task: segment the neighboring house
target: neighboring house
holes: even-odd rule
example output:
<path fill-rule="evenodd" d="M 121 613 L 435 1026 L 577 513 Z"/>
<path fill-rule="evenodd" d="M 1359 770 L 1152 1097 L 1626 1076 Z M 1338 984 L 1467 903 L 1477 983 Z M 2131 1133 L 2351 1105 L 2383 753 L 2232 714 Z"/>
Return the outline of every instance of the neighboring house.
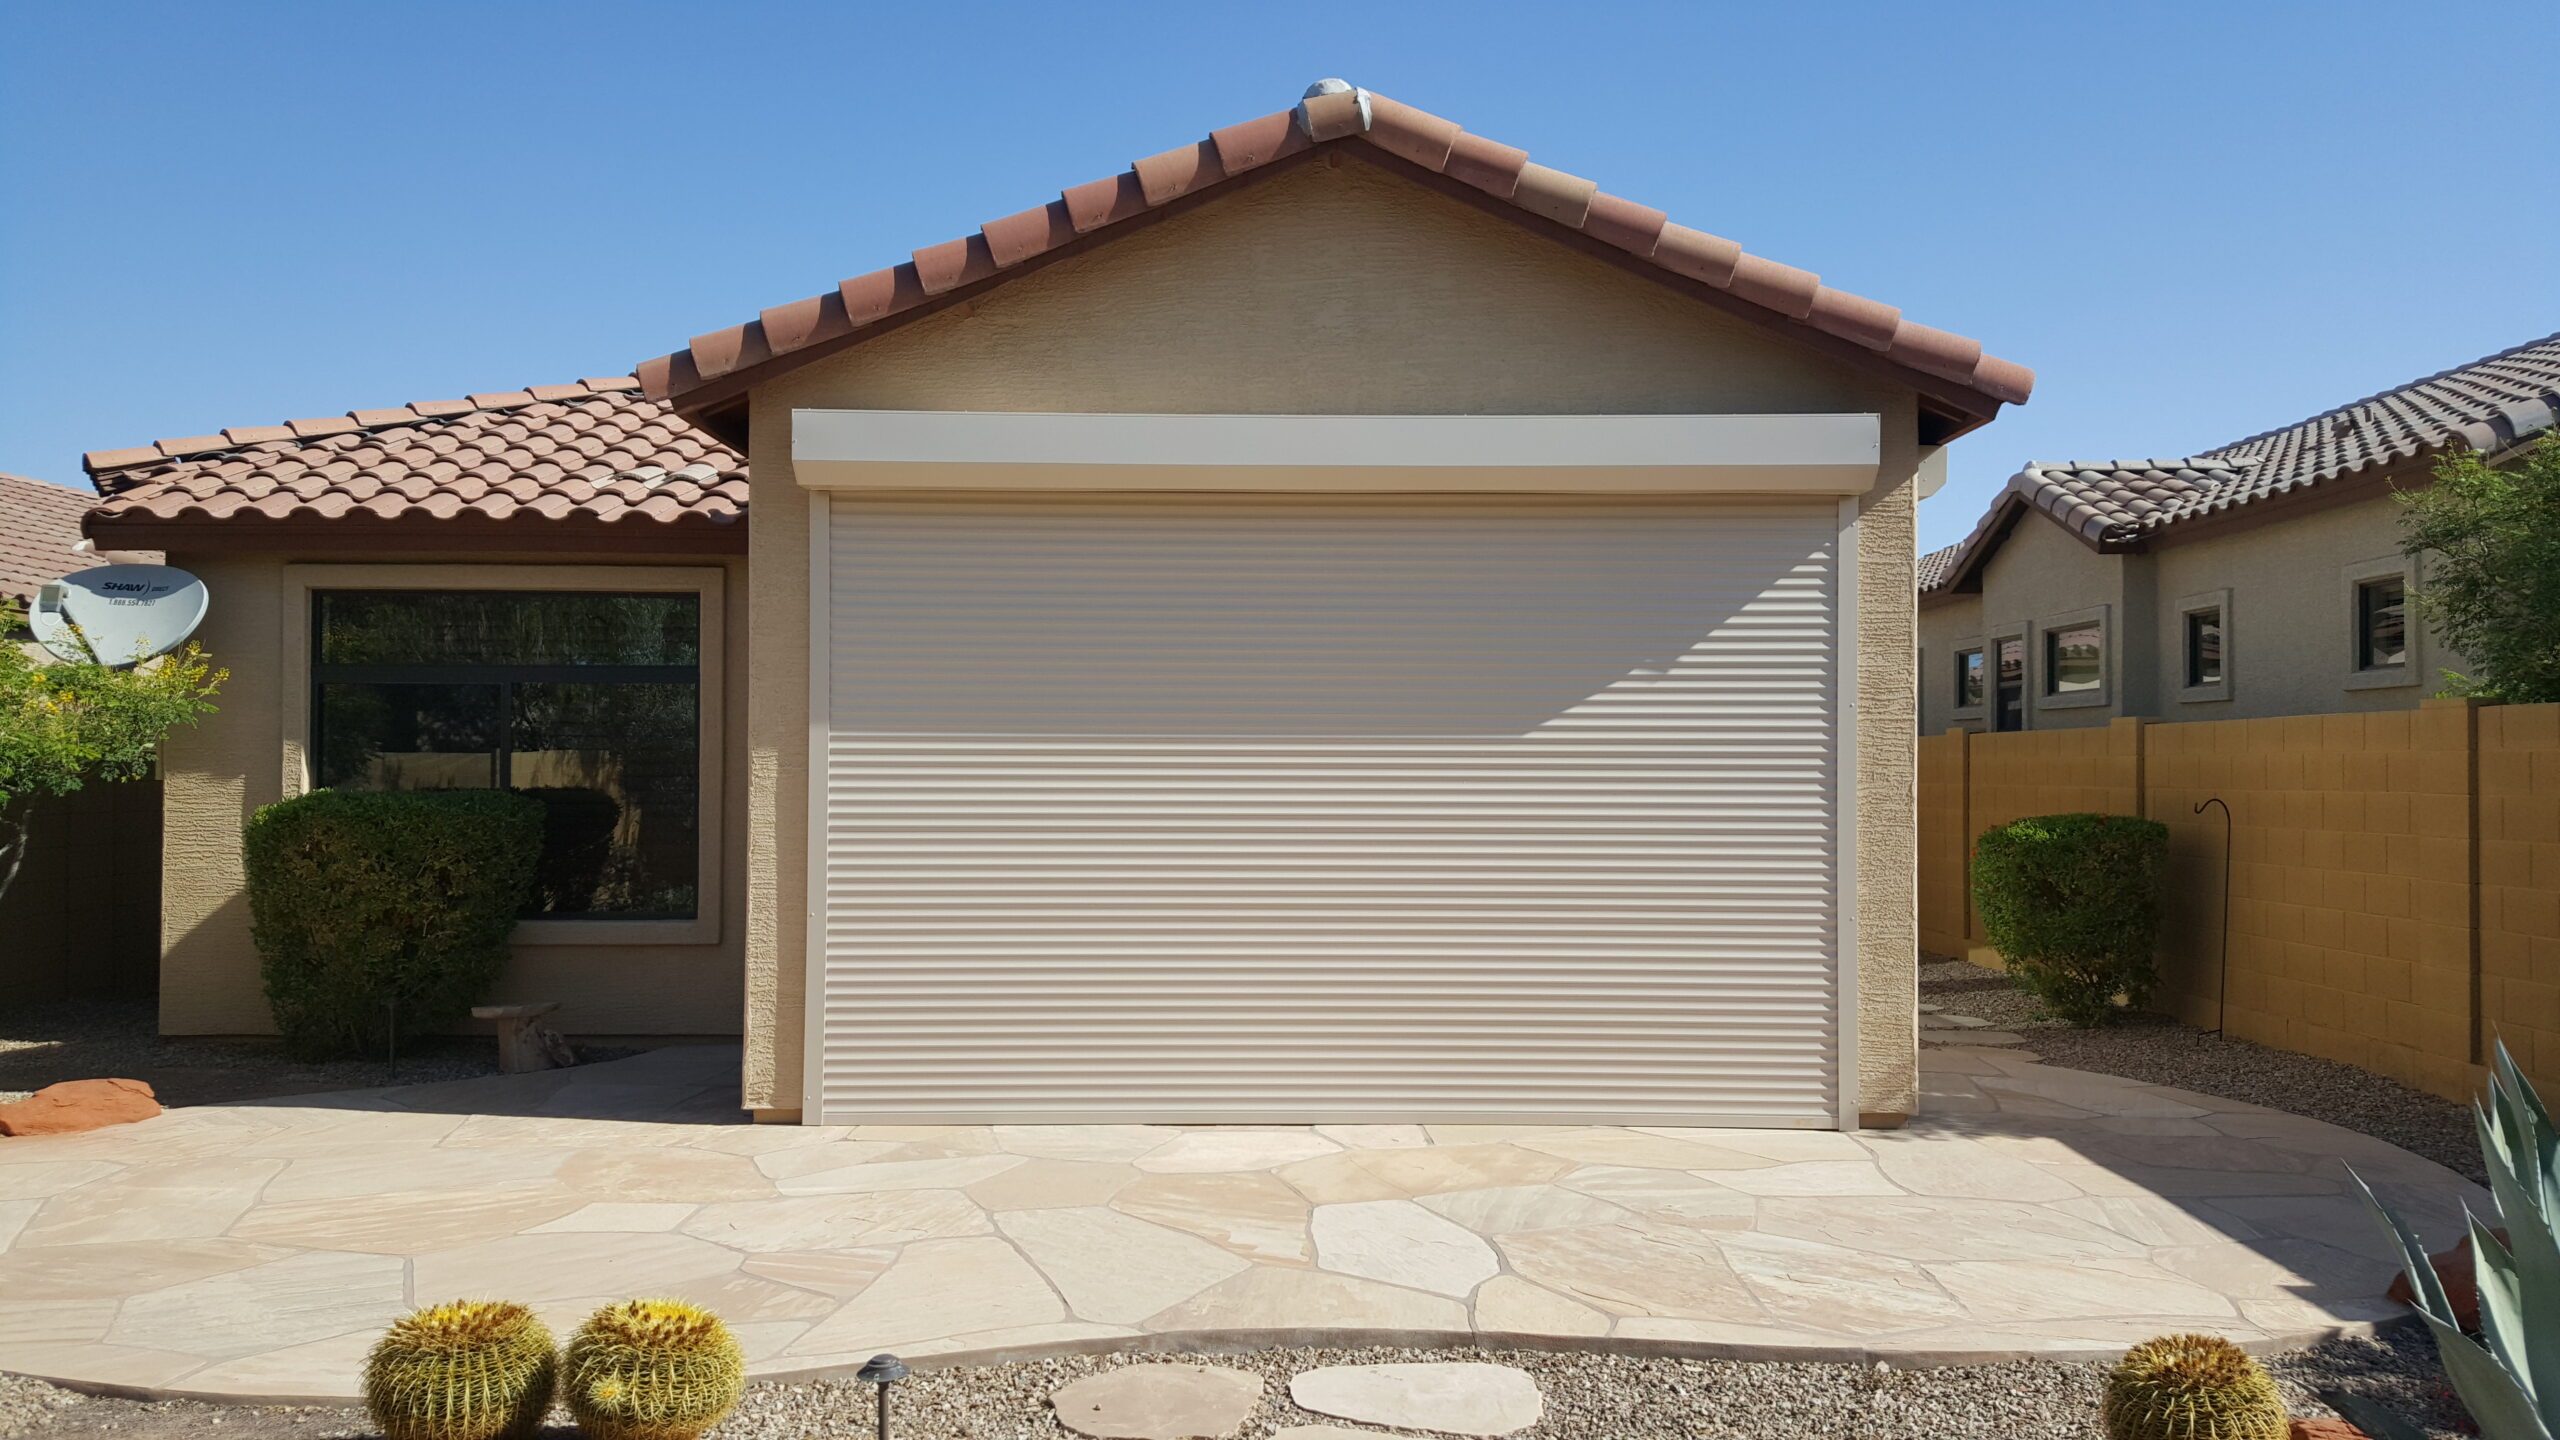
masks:
<path fill-rule="evenodd" d="M 29 855 L 0 901 L 0 994 L 21 1002 L 56 999 L 148 996 L 156 979 L 157 941 L 159 792 L 156 780 L 90 785 L 74 795 L 38 801 L 30 826 Z M 82 535 L 82 517 L 98 499 L 94 493 L 0 473 L 0 595 L 28 606 L 43 585 L 67 573 L 110 562 L 158 563 L 157 554 L 95 553 Z M 22 625 L 0 635 L 0 644 L 35 645 Z"/>
<path fill-rule="evenodd" d="M 2458 446 L 2501 460 L 2553 427 L 2560 405 L 2560 335 L 2553 335 L 2195 456 L 2161 460 L 2029 464 L 1962 543 L 1920 557 L 1921 723 L 1924 732 L 2094 726 L 2119 716 L 2199 720 L 2414 707 L 2462 663 L 2418 622 L 2408 602 L 2420 565 L 2404 555 L 2394 490 L 2429 484 L 2436 460 Z"/>
<path fill-rule="evenodd" d="M 253 807 L 315 785 L 519 784 L 555 802 L 542 912 L 526 919 L 504 995 L 558 1000 L 574 1033 L 744 1033 L 743 1103 L 765 1119 L 1226 1121 L 1556 1119 L 1840 1126 L 1907 1116 L 1916 1098 L 1911 554 L 1918 478 L 1944 444 L 2028 397 L 2027 371 L 1388 98 L 1328 82 L 1297 107 L 1229 128 L 639 366 L 638 378 L 472 397 L 92 455 L 107 501 L 91 530 L 164 544 L 213 588 L 206 638 L 234 674 L 222 715 L 172 742 L 163 1028 L 178 1033 L 265 1029 L 241 886 L 238 826 Z"/>
<path fill-rule="evenodd" d="M 83 536 L 82 518 L 98 499 L 97 494 L 0 472 L 0 596 L 27 605 L 45 583 L 73 571 L 107 563 L 158 563 L 161 557 L 152 553 L 96 553 Z"/>

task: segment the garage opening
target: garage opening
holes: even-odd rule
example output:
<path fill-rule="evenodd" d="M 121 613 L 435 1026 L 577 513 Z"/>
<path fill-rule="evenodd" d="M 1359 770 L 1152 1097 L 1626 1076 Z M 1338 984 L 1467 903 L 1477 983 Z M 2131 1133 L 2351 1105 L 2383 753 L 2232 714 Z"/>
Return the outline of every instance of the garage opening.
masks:
<path fill-rule="evenodd" d="M 1535 496 L 837 495 L 817 500 L 810 1063 L 811 1120 L 1216 1122 L 1493 1121 L 1810 1126 L 1843 1124 L 1842 500 Z"/>

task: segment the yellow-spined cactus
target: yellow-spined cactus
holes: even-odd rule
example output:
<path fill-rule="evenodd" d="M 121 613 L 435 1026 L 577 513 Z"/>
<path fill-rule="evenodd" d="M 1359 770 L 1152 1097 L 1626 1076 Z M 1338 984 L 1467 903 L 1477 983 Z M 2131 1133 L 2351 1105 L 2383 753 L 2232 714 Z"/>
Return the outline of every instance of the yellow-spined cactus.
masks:
<path fill-rule="evenodd" d="M 2110 1374 L 2105 1391 L 2104 1420 L 2109 1440 L 2283 1440 L 2288 1428 L 2287 1409 L 2273 1380 L 2258 1362 L 2228 1340 L 2206 1335 L 2182 1334 L 2156 1338 L 2130 1349 Z"/>
<path fill-rule="evenodd" d="M 694 1440 L 726 1416 L 742 1396 L 745 1374 L 743 1352 L 725 1325 L 709 1311 L 675 1300 L 629 1300 L 597 1310 L 572 1337 L 564 1361 L 564 1400 L 588 1440 Z"/>
<path fill-rule="evenodd" d="M 362 1379 L 367 1408 L 386 1440 L 523 1440 L 537 1431 L 552 1400 L 557 1358 L 552 1335 L 530 1309 L 515 1303 L 465 1300 L 430 1306 L 396 1321 L 371 1350 Z"/>

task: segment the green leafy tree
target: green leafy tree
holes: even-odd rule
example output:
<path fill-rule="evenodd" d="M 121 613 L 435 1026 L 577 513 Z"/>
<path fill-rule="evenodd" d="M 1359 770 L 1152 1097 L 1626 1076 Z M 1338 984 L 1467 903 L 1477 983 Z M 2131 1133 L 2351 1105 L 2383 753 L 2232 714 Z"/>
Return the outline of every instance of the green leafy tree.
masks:
<path fill-rule="evenodd" d="M 2520 461 L 2496 468 L 2472 451 L 2457 452 L 2438 461 L 2433 486 L 2402 494 L 2404 549 L 2409 555 L 2428 554 L 2427 568 L 2415 599 L 2420 614 L 2473 668 L 2469 676 L 2447 672 L 2446 693 L 2521 703 L 2560 702 L 2560 431 L 2545 435 Z"/>
<path fill-rule="evenodd" d="M 0 600 L 0 897 L 13 885 L 31 843 L 32 809 L 41 798 L 71 794 L 90 782 L 136 779 L 149 773 L 157 745 L 172 727 L 192 724 L 215 708 L 210 700 L 227 677 L 194 645 L 133 668 L 117 668 L 98 663 L 42 660 L 25 641 L 22 606 Z"/>

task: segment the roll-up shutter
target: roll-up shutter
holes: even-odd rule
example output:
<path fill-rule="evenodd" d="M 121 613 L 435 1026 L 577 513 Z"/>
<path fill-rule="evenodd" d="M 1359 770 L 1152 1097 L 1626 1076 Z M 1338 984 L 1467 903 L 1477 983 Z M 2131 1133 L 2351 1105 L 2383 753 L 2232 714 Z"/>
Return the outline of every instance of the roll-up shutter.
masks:
<path fill-rule="evenodd" d="M 1839 514 L 1836 502 L 1166 498 L 933 499 L 837 496 L 820 507 L 822 718 L 817 772 L 812 1119 L 1108 1121 L 1542 1120 L 1673 1124 L 1832 1125 L 1839 1081 Z"/>

